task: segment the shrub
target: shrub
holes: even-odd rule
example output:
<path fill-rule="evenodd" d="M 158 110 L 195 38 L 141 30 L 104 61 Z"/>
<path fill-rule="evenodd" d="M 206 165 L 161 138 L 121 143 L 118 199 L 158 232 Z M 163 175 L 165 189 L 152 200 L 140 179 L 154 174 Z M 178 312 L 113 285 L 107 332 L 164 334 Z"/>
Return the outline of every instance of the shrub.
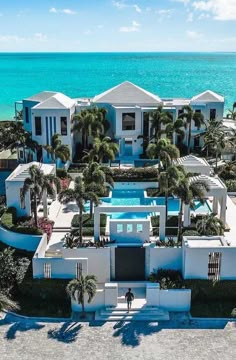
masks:
<path fill-rule="evenodd" d="M 163 269 L 161 268 L 156 271 L 158 272 L 152 272 L 150 275 L 148 280 L 152 282 L 159 282 L 160 284 L 160 288 L 163 289 L 180 289 L 185 287 L 181 272 L 177 270 L 167 269 Z"/>
<path fill-rule="evenodd" d="M 3 214 L 1 218 L 1 224 L 6 228 L 10 230 L 15 226 L 17 219 L 17 215 L 16 208 L 12 207 L 10 207 L 6 209 L 6 210 Z"/>
<path fill-rule="evenodd" d="M 149 188 L 145 191 L 147 192 L 147 196 L 151 197 L 155 197 L 159 196 L 159 189 L 157 188 Z"/>
<path fill-rule="evenodd" d="M 113 176 L 113 180 L 116 182 L 127 181 L 135 181 L 139 182 L 144 181 L 157 181 L 158 176 L 158 172 L 156 168 L 150 168 L 152 167 L 148 168 L 132 168 L 124 169 L 116 168 L 112 169 Z"/>
<path fill-rule="evenodd" d="M 57 169 L 56 172 L 56 176 L 61 179 L 63 179 L 67 178 L 67 171 L 64 169 Z"/>
<path fill-rule="evenodd" d="M 89 214 L 83 214 L 83 228 L 94 227 L 94 217 L 91 219 Z M 75 214 L 72 219 L 71 226 L 74 227 L 79 227 L 79 214 Z M 100 219 L 100 227 L 105 227 L 106 225 L 106 214 L 101 214 Z"/>
<path fill-rule="evenodd" d="M 227 188 L 227 191 L 230 192 L 236 192 L 236 180 L 226 180 L 224 181 Z"/>
<path fill-rule="evenodd" d="M 198 236 L 200 235 L 198 231 L 193 229 L 188 229 L 190 230 L 186 229 L 188 230 L 184 230 L 182 234 L 182 236 Z"/>
<path fill-rule="evenodd" d="M 185 287 L 192 290 L 192 300 L 196 300 L 196 299 L 210 302 L 212 300 L 218 300 L 222 302 L 231 299 L 235 301 L 236 297 L 236 281 L 232 280 L 226 280 L 214 282 L 210 280 L 196 280 L 191 279 L 189 280 L 184 280 Z"/>

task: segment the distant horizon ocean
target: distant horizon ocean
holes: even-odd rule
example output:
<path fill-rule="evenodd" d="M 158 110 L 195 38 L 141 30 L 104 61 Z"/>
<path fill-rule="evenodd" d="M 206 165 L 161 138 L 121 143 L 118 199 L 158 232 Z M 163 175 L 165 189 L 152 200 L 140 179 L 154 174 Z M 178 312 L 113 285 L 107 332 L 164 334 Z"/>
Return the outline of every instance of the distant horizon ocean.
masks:
<path fill-rule="evenodd" d="M 0 78 L 1 82 L 0 101 L 0 120 L 7 120 L 14 117 L 14 102 L 23 99 L 45 90 L 59 91 L 71 97 L 92 97 L 126 80 L 130 81 L 163 98 L 181 97 L 188 98 L 208 89 L 217 92 L 225 97 L 225 110 L 229 110 L 236 99 L 236 53 L 167 53 L 143 52 L 121 53 L 0 53 Z"/>

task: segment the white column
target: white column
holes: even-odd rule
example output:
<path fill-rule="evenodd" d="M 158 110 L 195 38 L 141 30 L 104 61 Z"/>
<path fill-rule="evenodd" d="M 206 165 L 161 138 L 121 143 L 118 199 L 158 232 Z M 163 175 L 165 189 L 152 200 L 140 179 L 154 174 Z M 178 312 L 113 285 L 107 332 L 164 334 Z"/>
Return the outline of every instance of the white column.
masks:
<path fill-rule="evenodd" d="M 185 203 L 184 208 L 184 226 L 187 227 L 189 226 L 191 222 L 190 221 L 190 205 L 186 205 Z"/>
<path fill-rule="evenodd" d="M 225 226 L 226 220 L 226 208 L 227 198 L 226 194 L 222 196 L 220 202 L 220 218 L 224 224 Z"/>
<path fill-rule="evenodd" d="M 166 221 L 165 206 L 164 206 L 160 209 L 159 207 L 158 213 L 160 210 L 160 219 L 159 223 L 160 221 L 159 228 L 159 239 L 161 240 L 165 240 L 165 235 Z"/>
<path fill-rule="evenodd" d="M 147 306 L 159 306 L 160 304 L 160 284 L 158 283 L 147 283 L 146 286 L 146 302 Z"/>
<path fill-rule="evenodd" d="M 95 207 L 94 210 L 94 237 L 95 241 L 98 240 L 99 240 L 100 236 L 100 215 L 99 208 Z"/>
<path fill-rule="evenodd" d="M 218 214 L 218 200 L 219 200 L 217 196 L 214 196 L 213 199 L 213 208 L 212 209 L 214 214 Z"/>
<path fill-rule="evenodd" d="M 118 284 L 116 283 L 105 283 L 105 307 L 115 307 L 117 306 L 118 298 Z"/>

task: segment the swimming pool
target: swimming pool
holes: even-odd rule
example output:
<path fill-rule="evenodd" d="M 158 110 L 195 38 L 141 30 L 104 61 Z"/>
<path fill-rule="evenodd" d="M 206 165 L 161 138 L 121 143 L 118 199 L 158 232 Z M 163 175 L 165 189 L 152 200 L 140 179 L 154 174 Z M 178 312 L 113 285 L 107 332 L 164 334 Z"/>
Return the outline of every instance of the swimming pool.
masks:
<path fill-rule="evenodd" d="M 111 197 L 102 198 L 102 205 L 121 206 L 126 206 L 155 205 L 165 205 L 165 197 L 144 197 L 144 190 L 128 190 L 112 190 Z M 134 219 L 147 218 L 148 215 L 154 215 L 147 209 L 148 210 L 141 213 L 129 213 L 125 212 L 119 213 L 110 213 L 110 217 L 113 219 Z M 168 214 L 173 216 L 178 214 L 180 206 L 180 200 L 169 196 L 168 201 Z M 207 214 L 211 212 L 211 210 L 207 202 L 202 206 L 199 201 L 195 201 L 195 209 L 192 211 L 196 214 Z"/>

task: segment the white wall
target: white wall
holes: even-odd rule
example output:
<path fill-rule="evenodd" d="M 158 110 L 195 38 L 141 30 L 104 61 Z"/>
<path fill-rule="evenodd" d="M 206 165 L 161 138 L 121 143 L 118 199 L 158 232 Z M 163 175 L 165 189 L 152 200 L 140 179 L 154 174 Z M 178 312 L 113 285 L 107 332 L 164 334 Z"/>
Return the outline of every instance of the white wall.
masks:
<path fill-rule="evenodd" d="M 136 190 L 144 190 L 150 188 L 157 188 L 158 186 L 158 182 L 115 182 L 114 185 L 114 190 L 125 190 L 129 189 Z"/>
<path fill-rule="evenodd" d="M 30 251 L 35 251 L 37 248 L 42 238 L 42 235 L 32 235 L 22 234 L 10 231 L 0 226 L 0 237 L 1 241 L 7 245 L 20 249 Z"/>
<path fill-rule="evenodd" d="M 172 248 L 152 247 L 154 248 L 148 247 L 150 248 L 146 248 L 146 251 L 150 251 L 149 262 L 149 274 L 148 272 L 147 277 L 151 272 L 160 268 L 167 269 L 182 270 L 182 248 Z"/>
<path fill-rule="evenodd" d="M 191 290 L 189 289 L 170 289 L 168 290 L 160 290 L 160 307 L 161 307 L 169 311 L 189 311 L 191 306 Z"/>
<path fill-rule="evenodd" d="M 105 293 L 104 289 L 97 289 L 96 294 L 91 303 L 88 303 L 88 297 L 86 294 L 85 299 L 85 311 L 95 311 L 104 308 L 105 304 Z M 72 309 L 72 311 L 81 311 L 82 309 L 81 305 L 77 303 L 72 299 L 71 303 Z"/>
<path fill-rule="evenodd" d="M 110 238 L 114 240 L 118 243 L 122 243 L 122 242 L 126 243 L 130 241 L 131 242 L 138 242 L 136 241 L 144 242 L 145 240 L 149 240 L 150 228 L 150 220 L 138 219 L 132 220 L 134 219 L 126 220 L 119 219 L 113 220 L 112 219 L 109 221 L 110 227 Z M 123 227 L 122 231 L 118 233 L 117 226 L 118 225 L 122 225 Z M 142 224 L 142 231 L 138 231 L 138 224 Z M 132 226 L 132 231 L 128 231 L 128 227 Z"/>
<path fill-rule="evenodd" d="M 23 187 L 23 181 L 13 181 L 9 180 L 8 182 L 7 179 L 5 183 L 6 187 L 6 193 L 7 207 L 15 207 L 17 211 L 17 216 L 30 216 L 31 214 L 31 206 L 30 195 L 30 191 L 27 192 L 25 196 L 25 209 L 21 208 L 21 204 L 20 191 Z"/>

